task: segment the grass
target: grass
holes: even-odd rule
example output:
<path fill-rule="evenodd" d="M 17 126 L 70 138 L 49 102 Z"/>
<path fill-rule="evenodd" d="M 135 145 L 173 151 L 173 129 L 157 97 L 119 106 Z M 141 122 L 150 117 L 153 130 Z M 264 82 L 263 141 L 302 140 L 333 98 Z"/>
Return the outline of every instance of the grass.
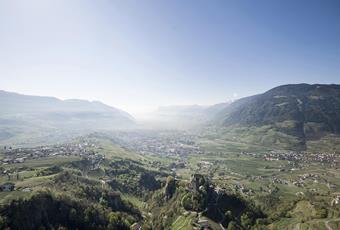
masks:
<path fill-rule="evenodd" d="M 36 176 L 38 171 L 55 165 L 59 165 L 61 166 L 74 161 L 80 160 L 80 157 L 72 156 L 63 157 L 59 156 L 44 157 L 46 158 L 32 159 L 28 160 L 23 163 L 11 164 L 1 166 L 7 170 L 12 170 L 11 176 L 9 181 L 7 174 L 0 176 L 0 183 L 10 182 L 15 184 L 15 191 L 9 192 L 0 192 L 0 203 L 4 204 L 9 201 L 15 199 L 28 197 L 32 192 L 23 192 L 22 189 L 29 188 L 33 191 L 39 190 L 45 187 L 51 186 L 52 178 L 56 175 L 42 176 Z M 18 170 L 19 177 L 17 180 L 17 171 Z"/>
<path fill-rule="evenodd" d="M 329 193 L 335 192 L 340 186 L 340 174 L 339 170 L 319 163 L 313 163 L 303 164 L 302 167 L 295 171 L 279 171 L 280 168 L 284 168 L 289 163 L 286 161 L 266 161 L 261 158 L 250 157 L 246 156 L 238 156 L 237 154 L 246 149 L 251 149 L 252 147 L 242 147 L 248 144 L 239 142 L 228 147 L 230 140 L 212 139 L 201 140 L 201 144 L 207 153 L 197 156 L 190 156 L 188 161 L 191 167 L 195 167 L 199 161 L 207 161 L 213 163 L 212 169 L 217 169 L 214 173 L 213 181 L 222 187 L 227 187 L 237 184 L 242 184 L 247 188 L 256 191 L 256 196 L 250 196 L 252 200 L 259 196 L 268 194 L 268 188 L 278 187 L 278 191 L 274 195 L 279 198 L 278 207 L 288 202 L 291 202 L 297 199 L 296 193 L 301 191 L 305 194 L 314 189 L 322 195 L 312 196 L 312 200 L 308 200 L 308 196 L 305 197 L 306 200 L 300 201 L 293 209 L 289 211 L 291 218 L 281 218 L 270 225 L 269 229 L 289 229 L 293 230 L 298 229 L 312 229 L 321 230 L 326 229 L 325 222 L 329 219 L 315 219 L 317 211 L 321 207 L 325 207 L 328 211 L 332 213 L 329 217 L 336 218 L 329 222 L 330 226 L 334 225 L 333 229 L 338 229 L 340 224 L 335 221 L 339 214 L 335 210 L 334 213 L 328 205 L 332 197 Z M 295 180 L 300 176 L 307 173 L 311 173 L 319 175 L 318 183 L 314 183 L 314 179 L 305 179 L 305 187 L 298 187 L 289 182 Z M 272 184 L 273 177 L 287 180 L 289 184 Z M 337 185 L 337 189 L 330 190 L 326 185 L 325 181 Z M 262 176 L 262 179 L 252 181 L 250 176 Z M 260 156 L 266 150 L 261 150 L 257 152 Z M 305 222 L 301 223 L 302 219 Z"/>
<path fill-rule="evenodd" d="M 128 194 L 122 194 L 123 199 L 124 199 L 130 202 L 135 206 L 142 210 L 147 206 L 147 203 L 146 203 L 142 201 L 136 197 Z"/>
<path fill-rule="evenodd" d="M 338 152 L 339 154 L 340 148 L 340 137 L 337 135 L 327 135 L 318 140 L 311 140 L 307 141 L 307 150 L 310 151 L 319 151 Z"/>
<path fill-rule="evenodd" d="M 192 230 L 193 228 L 192 222 L 193 222 L 194 215 L 192 214 L 188 214 L 186 215 L 182 215 L 178 216 L 178 217 L 173 223 L 171 227 L 171 229 L 176 230 Z"/>
<path fill-rule="evenodd" d="M 263 145 L 246 143 L 251 140 L 246 138 L 234 142 L 230 136 L 223 139 L 205 138 L 200 139 L 200 146 L 204 148 L 207 153 L 199 155 L 191 155 L 181 158 L 188 162 L 188 167 L 176 170 L 177 175 L 181 175 L 183 179 L 189 179 L 191 175 L 198 167 L 199 161 L 206 161 L 213 164 L 206 169 L 202 169 L 199 173 L 212 172 L 213 176 L 213 182 L 222 187 L 227 187 L 230 185 L 240 184 L 255 191 L 257 195 L 262 195 L 267 193 L 268 188 L 277 187 L 278 189 L 276 195 L 280 198 L 280 202 L 290 202 L 296 199 L 296 193 L 302 191 L 306 194 L 309 189 L 316 188 L 324 194 L 319 197 L 312 197 L 320 203 L 324 202 L 328 206 L 331 196 L 327 193 L 329 190 L 326 185 L 313 183 L 313 180 L 305 180 L 306 187 L 302 188 L 290 184 L 272 184 L 272 180 L 274 176 L 281 179 L 290 180 L 295 180 L 300 174 L 311 173 L 319 174 L 321 178 L 326 180 L 340 187 L 340 174 L 339 170 L 330 168 L 319 164 L 308 164 L 303 168 L 296 171 L 289 171 L 279 172 L 279 167 L 287 165 L 287 161 L 266 161 L 261 158 L 256 158 L 248 156 L 238 155 L 241 151 L 261 153 L 267 152 L 268 148 Z M 45 158 L 29 160 L 21 164 L 3 165 L 4 169 L 11 169 L 22 168 L 23 171 L 19 172 L 19 180 L 13 179 L 17 174 L 13 173 L 11 181 L 15 183 L 17 191 L 9 192 L 0 192 L 0 204 L 16 198 L 24 198 L 30 195 L 30 192 L 22 192 L 21 188 L 30 188 L 34 191 L 44 187 L 54 187 L 51 183 L 51 178 L 55 175 L 37 177 L 36 172 L 41 169 L 55 165 L 67 167 L 69 162 L 78 161 L 82 158 L 73 156 L 63 157 L 54 156 Z M 158 170 L 159 165 L 164 166 L 179 159 L 179 157 L 168 157 L 153 155 L 141 155 L 135 152 L 117 146 L 108 139 L 98 139 L 99 153 L 105 155 L 107 160 L 124 159 L 134 160 L 142 163 L 144 167 L 153 170 Z M 306 200 L 298 202 L 296 206 L 290 210 L 292 218 L 282 218 L 274 223 L 271 229 L 293 229 L 299 224 L 300 229 L 325 229 L 325 222 L 329 219 L 313 219 L 317 205 L 313 202 Z M 193 229 L 192 222 L 195 217 L 192 213 L 178 216 L 172 224 L 171 229 Z M 147 203 L 142 201 L 136 197 L 124 193 L 122 198 L 129 201 L 141 210 L 147 210 Z M 88 176 L 92 179 L 102 177 L 104 172 L 101 168 L 100 170 L 88 172 Z M 334 220 L 328 223 L 335 229 L 339 229 L 340 223 Z M 8 182 L 8 177 L 5 175 L 0 177 L 0 183 Z M 251 176 L 261 176 L 264 178 L 257 180 L 252 180 Z M 220 229 L 217 223 L 212 223 L 216 229 Z M 305 223 L 299 223 L 301 219 L 305 219 Z M 270 135 L 276 135 L 269 132 L 266 138 Z M 249 199 L 256 199 L 255 195 Z M 337 214 L 334 214 L 334 218 L 337 218 Z M 32 172 L 28 169 L 34 169 Z"/>
<path fill-rule="evenodd" d="M 46 184 L 52 181 L 50 180 L 55 176 L 53 175 L 49 175 L 51 176 L 47 176 L 35 177 L 29 178 L 22 181 L 19 181 L 15 182 L 17 188 L 21 188 L 30 187 L 28 188 L 37 187 L 41 187 Z"/>
<path fill-rule="evenodd" d="M 267 125 L 268 126 L 254 127 L 239 127 L 237 126 L 225 128 L 221 128 L 216 130 L 212 133 L 207 131 L 203 139 L 207 139 L 211 141 L 216 142 L 225 143 L 225 148 L 231 151 L 245 151 L 258 152 L 269 149 L 300 149 L 303 147 L 297 137 L 286 134 L 278 131 L 275 127 Z"/>
<path fill-rule="evenodd" d="M 336 229 L 340 229 L 340 220 L 336 220 L 338 221 L 330 221 L 328 224 L 331 228 L 335 230 Z"/>
<path fill-rule="evenodd" d="M 10 192 L 0 192 L 0 205 L 6 204 L 12 200 L 22 198 L 28 198 L 31 194 L 28 192 L 17 191 L 14 191 Z"/>
<path fill-rule="evenodd" d="M 146 158 L 145 157 L 141 155 L 118 146 L 113 144 L 110 140 L 106 139 L 100 139 L 99 141 L 99 145 L 103 148 L 98 152 L 103 155 L 107 158 L 109 159 L 116 158 L 128 159 L 135 160 L 143 160 Z"/>
<path fill-rule="evenodd" d="M 316 211 L 314 207 L 309 201 L 305 200 L 301 201 L 299 201 L 296 205 L 296 206 L 292 212 L 292 215 L 298 216 L 300 218 L 304 219 L 306 218 L 315 216 Z"/>

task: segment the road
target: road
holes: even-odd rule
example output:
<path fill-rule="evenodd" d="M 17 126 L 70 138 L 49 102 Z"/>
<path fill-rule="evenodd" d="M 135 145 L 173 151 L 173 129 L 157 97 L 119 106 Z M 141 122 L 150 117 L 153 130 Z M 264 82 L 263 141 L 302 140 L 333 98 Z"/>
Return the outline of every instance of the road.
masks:
<path fill-rule="evenodd" d="M 327 229 L 328 230 L 336 230 L 332 228 L 329 224 L 329 222 L 340 221 L 340 218 L 336 218 L 338 219 L 333 219 L 325 221 L 325 225 Z"/>

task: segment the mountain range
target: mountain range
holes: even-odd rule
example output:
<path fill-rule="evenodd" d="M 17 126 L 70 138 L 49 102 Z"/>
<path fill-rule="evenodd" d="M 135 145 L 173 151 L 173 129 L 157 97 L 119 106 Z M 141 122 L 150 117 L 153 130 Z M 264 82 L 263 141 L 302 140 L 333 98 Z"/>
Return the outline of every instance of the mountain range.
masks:
<path fill-rule="evenodd" d="M 7 140 L 18 135 L 29 137 L 36 132 L 40 134 L 43 133 L 63 133 L 63 131 L 70 133 L 88 130 L 114 129 L 130 127 L 135 124 L 134 118 L 126 112 L 104 104 L 98 101 L 89 102 L 91 101 L 74 99 L 68 100 L 61 100 L 53 97 L 31 96 L 4 91 L 0 91 L 0 140 Z"/>
<path fill-rule="evenodd" d="M 161 122 L 164 128 L 187 128 L 200 126 L 209 129 L 214 126 L 215 137 L 238 142 L 256 144 L 270 147 L 274 146 L 278 148 L 298 150 L 317 149 L 331 151 L 340 147 L 340 85 L 311 84 L 291 84 L 276 87 L 260 94 L 239 99 L 233 102 L 227 102 L 209 106 L 192 105 L 186 106 L 166 106 L 160 107 L 152 118 Z M 70 100 L 62 100 L 52 97 L 28 96 L 4 91 L 0 91 L 0 143 L 6 143 L 17 139 L 30 142 L 32 138 L 46 142 L 48 138 L 58 136 L 65 138 L 69 135 L 80 133 L 85 131 L 110 130 L 125 128 L 135 128 L 135 119 L 126 112 L 99 102 L 74 99 Z"/>
<path fill-rule="evenodd" d="M 160 128 L 181 129 L 186 129 L 204 125 L 211 120 L 223 109 L 230 104 L 230 102 L 226 102 L 211 106 L 195 105 L 181 105 L 163 106 L 159 107 L 156 111 L 150 114 L 148 118 L 152 125 Z"/>

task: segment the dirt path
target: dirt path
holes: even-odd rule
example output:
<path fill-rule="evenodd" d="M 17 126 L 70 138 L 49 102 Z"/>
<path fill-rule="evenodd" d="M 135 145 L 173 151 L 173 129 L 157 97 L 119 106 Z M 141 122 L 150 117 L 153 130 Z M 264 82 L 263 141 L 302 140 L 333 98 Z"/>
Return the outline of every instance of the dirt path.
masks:
<path fill-rule="evenodd" d="M 334 219 L 328 220 L 324 222 L 327 229 L 328 230 L 334 230 L 329 224 L 329 222 L 338 221 L 340 221 L 340 218 L 336 218 L 338 219 Z"/>

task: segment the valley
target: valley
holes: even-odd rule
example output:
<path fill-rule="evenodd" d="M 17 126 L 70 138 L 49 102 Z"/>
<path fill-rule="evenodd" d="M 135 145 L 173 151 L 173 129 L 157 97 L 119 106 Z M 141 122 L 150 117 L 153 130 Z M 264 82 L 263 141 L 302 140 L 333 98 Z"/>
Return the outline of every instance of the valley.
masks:
<path fill-rule="evenodd" d="M 142 123 L 123 111 L 96 101 L 76 100 L 60 100 L 55 98 L 30 96 L 0 91 L 0 103 L 4 108 L 0 113 L 0 193 L 0 229 L 89 229 L 131 229 L 136 230 L 161 229 L 188 230 L 192 229 L 235 230 L 278 230 L 282 229 L 295 230 L 313 229 L 318 230 L 337 230 L 340 225 L 340 190 L 339 85 L 319 85 L 297 84 L 280 86 L 261 94 L 244 98 L 228 103 L 221 103 L 209 106 L 172 106 L 160 108 L 155 114 L 161 118 Z"/>
<path fill-rule="evenodd" d="M 103 1 L 79 0 L 0 0 L 0 230 L 340 230 L 340 0 L 283 0 L 107 0 Z"/>
<path fill-rule="evenodd" d="M 135 131 L 99 132 L 75 138 L 68 142 L 47 146 L 16 148 L 12 146 L 2 146 L 1 153 L 0 202 L 2 207 L 0 213 L 3 226 L 15 226 L 28 220 L 7 218 L 14 214 L 8 213 L 7 204 L 15 207 L 17 199 L 39 202 L 42 197 L 54 197 L 55 202 L 80 202 L 77 212 L 84 212 L 85 218 L 96 218 L 90 221 L 96 224 L 96 228 L 111 229 L 108 225 L 119 224 L 119 229 L 158 229 L 162 228 L 181 229 L 199 229 L 203 227 L 214 229 L 337 229 L 340 213 L 339 199 L 340 175 L 339 171 L 340 163 L 338 153 L 285 151 L 241 143 L 226 141 L 192 133 L 188 131 L 151 130 L 139 130 Z M 67 216 L 56 220 L 50 219 L 50 224 L 56 227 L 71 226 L 77 222 Z M 95 216 L 85 212 L 90 208 L 103 210 Z M 117 221 L 110 219 L 115 213 Z M 39 226 L 32 223 L 32 230 Z M 37 220 L 36 224 L 42 224 Z"/>

